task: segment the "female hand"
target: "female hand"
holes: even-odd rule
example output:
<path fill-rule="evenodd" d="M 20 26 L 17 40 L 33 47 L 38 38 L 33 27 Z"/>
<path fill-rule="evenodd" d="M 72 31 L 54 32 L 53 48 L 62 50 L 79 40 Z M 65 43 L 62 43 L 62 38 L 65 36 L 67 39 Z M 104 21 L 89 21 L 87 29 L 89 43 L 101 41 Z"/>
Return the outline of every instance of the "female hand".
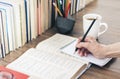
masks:
<path fill-rule="evenodd" d="M 76 45 L 77 48 L 80 48 L 78 50 L 78 54 L 81 56 L 86 56 L 90 53 L 97 58 L 105 58 L 106 54 L 105 56 L 106 50 L 106 45 L 103 45 L 97 42 L 95 38 L 91 37 L 86 37 L 85 42 L 80 42 L 82 38 L 80 37 L 78 40 L 77 44 Z"/>

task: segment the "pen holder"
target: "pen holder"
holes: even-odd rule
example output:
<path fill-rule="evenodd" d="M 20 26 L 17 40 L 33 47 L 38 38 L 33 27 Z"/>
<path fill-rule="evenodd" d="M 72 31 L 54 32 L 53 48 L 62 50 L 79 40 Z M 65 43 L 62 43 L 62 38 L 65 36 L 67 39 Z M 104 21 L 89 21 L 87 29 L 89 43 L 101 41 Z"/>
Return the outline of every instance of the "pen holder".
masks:
<path fill-rule="evenodd" d="M 56 27 L 59 33 L 66 34 L 70 33 L 71 32 L 72 32 L 75 22 L 75 20 L 62 17 L 57 17 L 56 22 Z"/>

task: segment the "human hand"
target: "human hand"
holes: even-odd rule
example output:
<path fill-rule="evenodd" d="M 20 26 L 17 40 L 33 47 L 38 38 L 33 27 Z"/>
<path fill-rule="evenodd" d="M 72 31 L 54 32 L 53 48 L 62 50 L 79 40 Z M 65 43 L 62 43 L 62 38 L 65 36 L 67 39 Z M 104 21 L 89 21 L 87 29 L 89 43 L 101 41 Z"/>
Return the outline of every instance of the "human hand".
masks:
<path fill-rule="evenodd" d="M 105 58 L 106 49 L 106 45 L 103 45 L 97 42 L 95 38 L 91 37 L 86 37 L 85 42 L 80 42 L 82 38 L 80 37 L 78 40 L 77 44 L 76 45 L 77 48 L 80 48 L 78 50 L 78 54 L 81 56 L 86 56 L 90 53 L 97 58 Z"/>

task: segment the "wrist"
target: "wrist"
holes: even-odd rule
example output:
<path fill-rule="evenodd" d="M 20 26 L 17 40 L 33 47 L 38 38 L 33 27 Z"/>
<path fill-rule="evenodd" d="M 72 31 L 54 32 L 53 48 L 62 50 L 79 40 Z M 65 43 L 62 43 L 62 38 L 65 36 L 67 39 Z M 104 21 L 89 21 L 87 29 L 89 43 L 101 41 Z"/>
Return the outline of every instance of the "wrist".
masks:
<path fill-rule="evenodd" d="M 105 56 L 106 58 L 110 58 L 111 56 L 112 50 L 112 46 L 110 45 L 106 45 L 104 46 L 105 50 Z"/>
<path fill-rule="evenodd" d="M 102 58 L 106 58 L 108 53 L 109 52 L 108 47 L 107 45 L 101 44 L 101 52 L 102 56 L 101 54 Z"/>
<path fill-rule="evenodd" d="M 107 51 L 107 45 L 99 44 L 98 49 L 98 51 L 96 51 L 95 56 L 97 58 L 101 58 L 99 59 L 103 58 L 106 58 L 107 57 L 107 53 L 108 49 Z"/>

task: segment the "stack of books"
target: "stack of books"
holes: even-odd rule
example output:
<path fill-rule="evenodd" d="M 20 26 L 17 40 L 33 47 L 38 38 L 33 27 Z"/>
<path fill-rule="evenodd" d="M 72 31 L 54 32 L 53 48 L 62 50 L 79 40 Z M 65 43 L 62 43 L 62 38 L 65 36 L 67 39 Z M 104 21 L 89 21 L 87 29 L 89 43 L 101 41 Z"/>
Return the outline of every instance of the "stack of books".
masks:
<path fill-rule="evenodd" d="M 51 25 L 51 6 L 52 0 L 16 0 L 0 0 L 0 41 L 0 56 L 3 57 L 11 51 L 15 50 L 15 49 L 20 47 L 24 45 L 25 43 L 30 41 L 35 38 L 39 35 L 47 30 Z"/>

